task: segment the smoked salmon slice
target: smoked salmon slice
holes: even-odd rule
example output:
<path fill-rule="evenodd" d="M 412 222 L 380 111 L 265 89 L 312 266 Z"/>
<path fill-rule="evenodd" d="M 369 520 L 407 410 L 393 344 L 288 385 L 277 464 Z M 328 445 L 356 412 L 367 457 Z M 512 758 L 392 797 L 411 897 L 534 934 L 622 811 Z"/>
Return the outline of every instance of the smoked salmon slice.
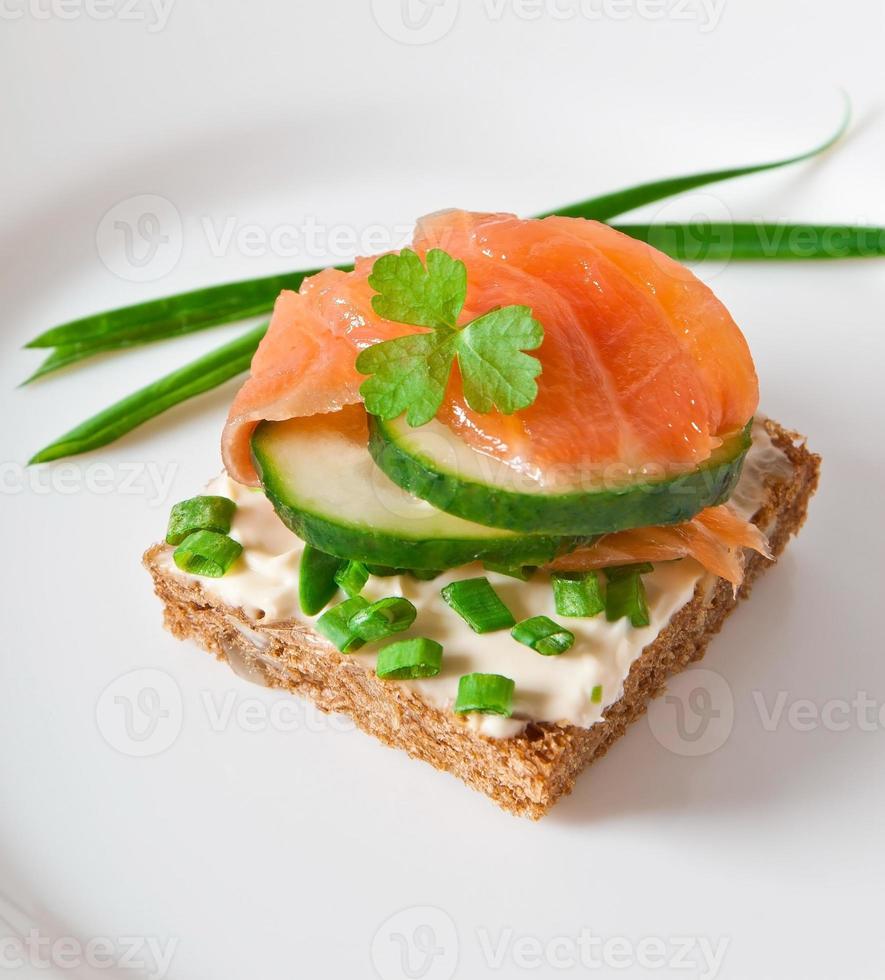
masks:
<path fill-rule="evenodd" d="M 742 518 L 726 505 L 705 509 L 689 522 L 677 525 L 639 528 L 604 535 L 590 547 L 579 549 L 556 559 L 548 568 L 560 571 L 580 571 L 648 561 L 655 562 L 692 557 L 709 571 L 729 581 L 737 588 L 743 580 L 743 556 L 745 547 L 772 559 L 766 538 L 760 529 Z"/>
<path fill-rule="evenodd" d="M 419 221 L 413 243 L 420 256 L 435 246 L 466 262 L 468 293 L 462 323 L 501 304 L 529 305 L 546 332 L 542 346 L 533 353 L 543 364 L 536 402 L 516 415 L 476 414 L 465 404 L 455 375 L 441 417 L 467 443 L 525 473 L 570 483 L 596 478 L 604 466 L 617 464 L 641 475 L 649 466 L 680 472 L 705 460 L 724 437 L 749 421 L 759 401 L 756 374 L 744 337 L 722 304 L 692 273 L 659 252 L 600 223 L 572 218 L 520 219 L 513 215 L 446 211 Z M 419 329 L 378 318 L 371 306 L 373 291 L 367 281 L 374 259 L 360 259 L 352 273 L 329 269 L 305 281 L 298 294 L 284 290 L 277 301 L 269 329 L 253 359 L 251 374 L 233 402 L 221 445 L 229 474 L 243 483 L 256 484 L 249 439 L 257 423 L 336 411 L 359 400 L 362 377 L 353 366 L 360 349 Z"/>

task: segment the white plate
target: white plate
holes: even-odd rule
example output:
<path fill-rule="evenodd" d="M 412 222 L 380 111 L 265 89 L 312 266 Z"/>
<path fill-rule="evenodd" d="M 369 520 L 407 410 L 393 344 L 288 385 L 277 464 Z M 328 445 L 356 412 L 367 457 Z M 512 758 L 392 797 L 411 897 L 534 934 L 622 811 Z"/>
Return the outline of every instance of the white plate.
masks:
<path fill-rule="evenodd" d="M 205 283 L 314 264 L 349 251 L 331 232 L 398 236 L 417 214 L 452 204 L 530 212 L 645 178 L 775 156 L 813 144 L 839 117 L 838 81 L 855 95 L 859 127 L 841 151 L 809 166 L 711 189 L 662 213 L 885 222 L 880 179 L 885 127 L 871 111 L 881 94 L 882 15 L 868 6 L 729 4 L 714 25 L 695 16 L 653 20 L 655 5 L 585 4 L 584 13 L 559 21 L 548 3 L 516 13 L 513 5 L 437 3 L 432 44 L 390 39 L 371 14 L 396 35 L 396 4 L 177 3 L 160 31 L 147 6 L 129 8 L 147 18 L 95 20 L 88 5 L 22 7 L 9 0 L 1 39 L 4 76 L 2 356 L 4 612 L 0 726 L 0 889 L 7 936 L 34 928 L 69 965 L 112 940 L 111 971 L 83 966 L 74 976 L 126 976 L 125 946 L 139 976 L 414 976 L 585 976 L 580 947 L 626 976 L 868 978 L 879 941 L 885 795 L 881 772 L 885 662 L 881 656 L 883 355 L 884 262 L 702 269 L 747 332 L 759 366 L 767 412 L 807 433 L 827 462 L 806 531 L 717 639 L 700 669 L 672 686 L 683 697 L 705 680 L 733 720 L 716 750 L 688 758 L 642 720 L 540 825 L 512 819 L 460 784 L 286 698 L 251 686 L 165 632 L 139 553 L 162 533 L 168 507 L 219 469 L 218 434 L 234 385 L 181 408 L 98 454 L 28 472 L 20 465 L 36 448 L 103 405 L 238 331 L 233 327 L 93 363 L 25 391 L 14 387 L 39 361 L 19 346 L 39 330 L 68 317 Z M 165 240 L 147 264 L 122 262 L 118 222 L 131 220 L 148 194 Z M 291 254 L 290 225 L 304 235 L 311 221 L 318 241 Z M 875 705 L 865 718 L 849 705 L 865 692 Z M 681 938 L 693 968 L 676 969 Z M 16 945 L 0 942 L 6 966 Z"/>

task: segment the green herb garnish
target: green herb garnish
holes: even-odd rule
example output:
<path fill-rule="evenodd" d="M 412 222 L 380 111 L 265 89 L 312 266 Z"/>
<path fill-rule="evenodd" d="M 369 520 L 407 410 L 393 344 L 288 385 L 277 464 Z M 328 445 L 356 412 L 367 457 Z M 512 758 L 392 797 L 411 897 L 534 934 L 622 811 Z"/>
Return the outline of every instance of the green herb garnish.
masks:
<path fill-rule="evenodd" d="M 515 685 L 513 680 L 502 675 L 474 673 L 460 677 L 457 695 L 453 710 L 457 713 L 467 713 L 474 712 L 499 715 L 509 717 L 512 713 L 512 702 Z"/>
<path fill-rule="evenodd" d="M 166 536 L 166 542 L 171 545 L 178 545 L 188 536 L 197 530 L 209 530 L 225 534 L 230 530 L 233 516 L 236 510 L 236 503 L 225 496 L 202 495 L 176 503 L 171 509 Z"/>
<path fill-rule="evenodd" d="M 519 642 L 529 647 L 536 652 L 545 656 L 553 656 L 562 654 L 574 644 L 575 638 L 573 633 L 556 623 L 547 616 L 539 615 L 522 621 L 512 628 L 511 633 L 512 637 Z"/>
<path fill-rule="evenodd" d="M 441 590 L 441 595 L 444 600 L 468 625 L 474 632 L 483 633 L 514 627 L 515 620 L 512 614 L 485 577 L 455 581 Z"/>
<path fill-rule="evenodd" d="M 597 571 L 591 570 L 586 572 L 566 573 L 556 573 L 551 578 L 554 595 L 555 608 L 559 615 L 571 617 L 593 617 L 605 608 L 600 580 Z"/>
<path fill-rule="evenodd" d="M 365 641 L 350 624 L 355 614 L 369 606 L 368 602 L 360 596 L 354 596 L 330 608 L 317 620 L 315 625 L 318 632 L 328 639 L 341 653 L 352 653 L 364 645 Z"/>
<path fill-rule="evenodd" d="M 334 573 L 334 580 L 351 599 L 361 593 L 369 578 L 369 570 L 364 563 L 352 560 L 346 563 Z"/>
<path fill-rule="evenodd" d="M 345 564 L 344 560 L 327 554 L 309 545 L 306 545 L 299 566 L 299 601 L 302 611 L 307 615 L 314 615 L 325 607 L 338 590 L 338 584 L 335 579 L 335 575 Z"/>
<path fill-rule="evenodd" d="M 382 679 L 411 679 L 429 677 L 439 674 L 442 662 L 443 647 L 437 642 L 431 639 L 422 637 L 398 641 L 387 645 L 379 651 L 376 664 L 376 675 Z"/>
<path fill-rule="evenodd" d="M 466 299 L 467 275 L 465 264 L 439 248 L 428 251 L 425 266 L 414 251 L 404 248 L 400 254 L 386 254 L 376 261 L 368 281 L 377 292 L 372 301 L 374 311 L 385 319 L 430 329 L 430 333 L 414 334 L 378 343 L 361 352 L 356 361 L 357 371 L 372 376 L 360 386 L 368 412 L 388 421 L 405 413 L 410 426 L 424 425 L 434 417 L 442 404 L 453 363 L 457 358 L 466 401 L 472 410 L 485 414 L 495 408 L 507 415 L 532 405 L 539 391 L 535 379 L 542 371 L 540 361 L 523 352 L 540 347 L 544 330 L 527 306 L 512 305 L 495 309 L 459 328 L 456 323 Z"/>
<path fill-rule="evenodd" d="M 215 578 L 223 577 L 241 554 L 243 549 L 241 544 L 224 534 L 208 530 L 199 530 L 187 536 L 178 546 L 173 553 L 173 560 L 180 569 L 191 574 Z"/>
<path fill-rule="evenodd" d="M 614 577 L 610 577 L 607 570 L 607 584 L 605 600 L 607 620 L 614 621 L 626 617 L 634 627 L 644 627 L 649 625 L 650 619 L 645 589 L 640 572 L 635 567 L 629 571 L 618 570 Z"/>
<path fill-rule="evenodd" d="M 367 642 L 374 642 L 409 628 L 415 620 L 417 613 L 415 606 L 406 598 L 393 596 L 381 599 L 357 611 L 350 619 L 349 626 L 359 637 Z"/>

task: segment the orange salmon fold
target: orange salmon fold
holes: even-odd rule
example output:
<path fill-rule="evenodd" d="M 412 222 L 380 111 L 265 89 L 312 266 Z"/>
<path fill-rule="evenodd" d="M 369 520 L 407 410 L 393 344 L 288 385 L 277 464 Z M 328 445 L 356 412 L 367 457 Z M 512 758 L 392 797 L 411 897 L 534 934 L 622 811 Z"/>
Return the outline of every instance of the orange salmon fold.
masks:
<path fill-rule="evenodd" d="M 709 571 L 729 581 L 737 588 L 742 583 L 744 571 L 743 550 L 748 548 L 772 559 L 766 537 L 760 529 L 738 515 L 726 505 L 705 509 L 689 522 L 676 525 L 639 528 L 604 535 L 590 547 L 580 549 L 562 556 L 547 566 L 550 570 L 579 571 L 647 561 L 657 562 L 692 557 Z"/>
<path fill-rule="evenodd" d="M 476 414 L 464 402 L 456 376 L 439 417 L 468 444 L 522 472 L 584 475 L 611 463 L 623 464 L 638 472 L 650 465 L 677 472 L 697 466 L 731 433 L 745 425 L 758 405 L 758 382 L 746 340 L 721 302 L 687 269 L 660 252 L 601 223 L 574 218 L 520 219 L 513 215 L 446 211 L 423 218 L 417 225 L 413 248 L 423 257 L 430 248 L 441 248 L 466 263 L 469 285 L 461 323 L 503 304 L 527 304 L 544 327 L 544 342 L 534 354 L 542 363 L 538 398 L 517 415 Z M 222 439 L 222 454 L 230 476 L 248 485 L 258 483 L 250 452 L 250 438 L 258 422 L 333 412 L 361 400 L 355 359 L 361 349 L 381 341 L 416 332 L 420 329 L 384 320 L 372 311 L 369 278 L 374 259 L 359 259 L 353 272 L 325 271 L 304 281 L 299 292 L 284 291 L 277 300 L 269 329 L 253 359 L 250 376 L 234 399 Z"/>

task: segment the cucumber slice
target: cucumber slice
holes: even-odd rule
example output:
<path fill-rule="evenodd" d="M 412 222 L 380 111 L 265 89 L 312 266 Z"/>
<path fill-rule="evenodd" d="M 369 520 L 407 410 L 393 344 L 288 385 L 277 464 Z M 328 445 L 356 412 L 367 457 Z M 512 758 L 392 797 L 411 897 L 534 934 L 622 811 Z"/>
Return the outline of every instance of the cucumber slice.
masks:
<path fill-rule="evenodd" d="M 438 419 L 414 429 L 402 417 L 388 422 L 369 416 L 369 450 L 379 467 L 401 488 L 448 513 L 464 519 L 523 532 L 576 535 L 597 535 L 631 528 L 685 522 L 706 507 L 723 503 L 731 494 L 739 478 L 744 458 L 751 442 L 750 425 L 729 437 L 699 468 L 670 479 L 648 480 L 612 489 L 545 490 L 538 482 L 514 472 L 505 464 L 471 448 Z"/>
<path fill-rule="evenodd" d="M 365 446 L 366 428 L 362 426 L 362 440 L 343 430 L 334 414 L 280 422 L 265 422 L 258 426 L 252 440 L 253 458 L 265 492 L 283 522 L 310 545 L 327 554 L 374 564 L 415 569 L 444 569 L 483 559 L 509 564 L 543 564 L 556 555 L 583 543 L 585 539 L 566 539 L 559 536 L 519 534 L 466 521 L 443 512 L 397 487 L 376 467 Z"/>

